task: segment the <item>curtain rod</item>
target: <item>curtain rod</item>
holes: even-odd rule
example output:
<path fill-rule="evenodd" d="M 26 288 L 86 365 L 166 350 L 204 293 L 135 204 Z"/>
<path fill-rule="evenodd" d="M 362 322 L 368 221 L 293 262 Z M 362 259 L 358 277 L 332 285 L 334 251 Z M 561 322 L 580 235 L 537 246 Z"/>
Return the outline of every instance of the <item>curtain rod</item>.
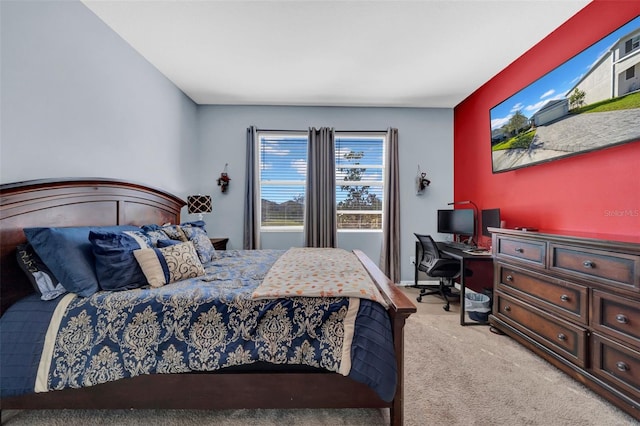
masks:
<path fill-rule="evenodd" d="M 270 132 L 289 133 L 304 133 L 308 132 L 308 129 L 302 130 L 294 130 L 290 129 L 286 130 L 276 129 L 266 129 L 256 128 L 256 131 Z M 333 130 L 337 133 L 385 133 L 388 131 L 386 130 Z"/>

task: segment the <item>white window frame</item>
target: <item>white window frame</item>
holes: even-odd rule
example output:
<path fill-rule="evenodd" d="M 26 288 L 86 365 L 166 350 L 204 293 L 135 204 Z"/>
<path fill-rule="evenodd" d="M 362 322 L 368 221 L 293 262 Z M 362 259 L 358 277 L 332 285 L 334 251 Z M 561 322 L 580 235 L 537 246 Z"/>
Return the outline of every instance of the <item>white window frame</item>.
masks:
<path fill-rule="evenodd" d="M 338 158 L 337 146 L 335 155 L 336 157 L 336 187 L 341 186 L 363 186 L 378 187 L 382 189 L 382 193 L 384 196 L 386 183 L 386 151 L 388 148 L 388 143 L 386 133 L 378 132 L 335 132 L 335 139 L 352 139 L 356 140 L 363 139 L 382 139 L 382 164 L 362 164 L 355 166 L 340 166 L 340 168 L 360 168 L 379 169 L 381 172 L 381 180 L 375 180 L 355 181 L 352 183 L 338 180 L 338 166 L 337 162 Z M 375 233 L 382 233 L 382 228 L 384 221 L 384 209 L 364 211 L 360 210 L 339 210 L 337 207 L 338 200 L 336 198 L 336 215 L 345 214 L 358 214 L 362 215 L 369 214 L 381 215 L 381 224 L 379 229 L 337 229 L 337 233 L 360 233 L 364 232 Z M 336 224 L 338 221 L 338 217 L 336 217 Z"/>
<path fill-rule="evenodd" d="M 298 186 L 302 185 L 305 189 L 305 198 L 306 196 L 306 176 L 302 180 L 290 181 L 273 181 L 263 182 L 262 175 L 263 166 L 262 163 L 261 150 L 263 137 L 267 136 L 273 138 L 302 138 L 306 139 L 308 145 L 308 134 L 305 132 L 286 132 L 258 131 L 256 135 L 256 142 L 257 146 L 255 147 L 256 157 L 255 163 L 257 180 L 256 197 L 255 203 L 257 210 L 257 214 L 260 219 L 260 232 L 299 232 L 303 231 L 304 225 L 294 226 L 269 226 L 262 225 L 262 189 L 263 185 L 268 186 L 274 185 L 294 186 Z M 304 210 L 303 212 L 303 222 L 304 220 Z"/>

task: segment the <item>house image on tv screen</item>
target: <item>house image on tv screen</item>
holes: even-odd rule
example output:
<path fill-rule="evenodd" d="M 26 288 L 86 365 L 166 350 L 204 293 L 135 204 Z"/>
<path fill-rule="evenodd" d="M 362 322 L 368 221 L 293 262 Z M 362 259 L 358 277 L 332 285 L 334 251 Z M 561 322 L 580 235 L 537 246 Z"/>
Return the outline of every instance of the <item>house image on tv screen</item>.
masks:
<path fill-rule="evenodd" d="M 598 102 L 623 96 L 640 89 L 640 28 L 622 37 L 608 49 L 588 71 L 567 93 L 567 98 L 548 101 L 544 106 L 531 117 L 533 125 L 540 126 L 558 119 L 568 114 L 571 107 L 594 104 Z M 571 94 L 584 94 L 575 100 L 571 103 Z"/>
<path fill-rule="evenodd" d="M 573 93 L 576 89 L 585 93 L 584 104 L 591 104 L 605 100 L 622 96 L 640 89 L 640 28 L 622 37 L 606 52 L 602 56 L 569 92 Z"/>
<path fill-rule="evenodd" d="M 491 129 L 492 172 L 501 172 L 624 143 L 640 141 L 640 16 L 633 20 L 496 106 L 490 111 Z"/>

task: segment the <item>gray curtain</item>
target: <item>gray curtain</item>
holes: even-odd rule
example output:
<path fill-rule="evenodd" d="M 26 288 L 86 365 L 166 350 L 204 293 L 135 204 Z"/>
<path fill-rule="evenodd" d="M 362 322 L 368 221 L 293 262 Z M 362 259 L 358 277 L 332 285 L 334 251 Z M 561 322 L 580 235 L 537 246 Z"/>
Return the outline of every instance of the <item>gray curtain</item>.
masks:
<path fill-rule="evenodd" d="M 335 161 L 334 134 L 334 128 L 309 128 L 308 137 L 307 180 L 306 187 L 304 237 L 304 244 L 308 247 L 336 247 L 337 237 L 336 210 Z"/>
<path fill-rule="evenodd" d="M 259 221 L 260 219 L 257 214 L 256 195 L 257 182 L 256 163 L 256 145 L 257 131 L 255 126 L 250 126 L 247 130 L 246 148 L 247 152 L 246 163 L 246 178 L 245 195 L 244 218 L 244 228 L 243 249 L 257 249 L 260 245 Z"/>
<path fill-rule="evenodd" d="M 400 283 L 400 247 L 399 240 L 400 234 L 399 165 L 398 142 L 398 129 L 393 128 L 389 128 L 387 132 L 387 143 L 386 158 L 385 185 L 383 201 L 383 238 L 380 261 L 380 265 L 384 273 L 389 277 L 392 282 L 396 283 Z"/>

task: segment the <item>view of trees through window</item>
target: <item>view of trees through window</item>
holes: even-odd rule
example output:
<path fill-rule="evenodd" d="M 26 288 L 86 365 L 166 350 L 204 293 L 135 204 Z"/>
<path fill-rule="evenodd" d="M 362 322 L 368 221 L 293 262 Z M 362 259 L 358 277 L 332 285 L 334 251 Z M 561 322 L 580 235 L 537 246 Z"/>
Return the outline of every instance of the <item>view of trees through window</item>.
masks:
<path fill-rule="evenodd" d="M 385 136 L 360 136 L 347 134 L 343 136 L 337 133 L 335 138 L 336 154 L 336 186 L 337 220 L 339 230 L 356 229 L 382 229 L 382 212 L 384 156 Z M 305 187 L 307 157 L 306 153 L 307 141 L 306 135 L 298 134 L 275 135 L 264 132 L 259 135 L 259 157 L 261 212 L 261 226 L 266 229 L 295 229 L 302 228 L 304 221 Z"/>
<path fill-rule="evenodd" d="M 336 180 L 337 222 L 338 229 L 382 229 L 383 168 L 384 148 L 384 137 L 364 137 L 352 136 L 344 137 L 336 136 Z"/>

